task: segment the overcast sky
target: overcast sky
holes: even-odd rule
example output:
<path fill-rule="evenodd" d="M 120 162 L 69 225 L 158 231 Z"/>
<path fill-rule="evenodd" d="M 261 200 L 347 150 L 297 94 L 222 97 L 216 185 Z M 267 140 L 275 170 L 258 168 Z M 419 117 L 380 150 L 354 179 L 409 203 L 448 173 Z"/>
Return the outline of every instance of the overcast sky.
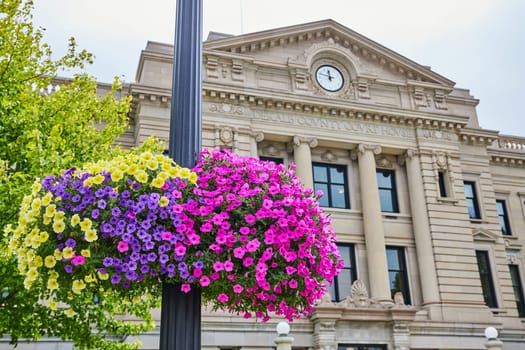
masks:
<path fill-rule="evenodd" d="M 434 71 L 456 82 L 456 87 L 467 88 L 480 102 L 477 109 L 481 126 L 486 129 L 498 130 L 503 134 L 525 136 L 525 1 L 521 0 L 264 0 L 203 0 L 203 34 L 205 39 L 209 31 L 233 34 L 242 34 L 325 19 L 331 19 L 423 65 L 431 66 Z M 100 81 L 111 82 L 114 76 L 120 76 L 127 82 L 133 82 L 141 50 L 145 48 L 148 40 L 173 44 L 176 0 L 35 0 L 34 23 L 46 29 L 44 38 L 58 55 L 66 50 L 68 37 L 75 36 L 79 45 L 96 55 L 95 64 L 88 68 L 88 72 Z"/>

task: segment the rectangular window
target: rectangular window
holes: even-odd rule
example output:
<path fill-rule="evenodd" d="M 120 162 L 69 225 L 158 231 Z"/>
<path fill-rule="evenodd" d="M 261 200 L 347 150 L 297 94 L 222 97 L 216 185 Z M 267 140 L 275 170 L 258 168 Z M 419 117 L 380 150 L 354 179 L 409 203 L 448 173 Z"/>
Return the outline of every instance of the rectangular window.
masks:
<path fill-rule="evenodd" d="M 511 235 L 509 220 L 506 208 L 506 205 L 504 200 L 496 200 L 497 214 L 498 212 L 499 221 L 501 229 L 503 235 Z"/>
<path fill-rule="evenodd" d="M 405 251 L 403 247 L 399 247 L 388 246 L 386 249 L 388 267 L 390 286 L 392 300 L 397 292 L 401 292 L 403 296 L 405 305 L 410 305 L 411 301 L 408 280 L 408 276 L 405 257 Z"/>
<path fill-rule="evenodd" d="M 476 251 L 477 262 L 479 271 L 484 300 L 487 306 L 491 308 L 497 308 L 497 303 L 494 286 L 493 279 L 490 266 L 490 262 L 489 258 L 488 251 Z"/>
<path fill-rule="evenodd" d="M 509 265 L 509 270 L 511 275 L 512 285 L 514 291 L 515 299 L 519 317 L 525 317 L 525 301 L 523 287 L 521 281 L 519 269 L 519 265 Z"/>
<path fill-rule="evenodd" d="M 475 182 L 468 181 L 464 181 L 464 188 L 467 205 L 470 220 L 471 219 L 479 219 L 481 218 L 479 209 L 478 200 L 475 187 Z"/>
<path fill-rule="evenodd" d="M 313 163 L 313 172 L 314 190 L 316 191 L 321 190 L 324 194 L 319 202 L 322 207 L 342 208 L 349 209 L 349 202 L 347 190 L 348 186 L 347 181 L 346 165 L 334 165 L 318 163 Z"/>
<path fill-rule="evenodd" d="M 448 197 L 448 193 L 446 177 L 446 172 L 444 171 L 439 171 L 438 174 L 438 181 L 439 187 L 440 197 Z"/>
<path fill-rule="evenodd" d="M 339 244 L 338 248 L 341 254 L 341 258 L 344 262 L 344 266 L 339 274 L 334 279 L 332 286 L 329 287 L 329 291 L 333 301 L 340 301 L 344 299 L 351 294 L 351 287 L 353 283 L 357 278 L 357 274 L 355 260 L 355 255 L 354 246 L 350 244 Z"/>
<path fill-rule="evenodd" d="M 381 208 L 382 212 L 388 212 L 395 213 L 399 212 L 398 208 L 397 193 L 395 182 L 395 173 L 393 170 L 377 169 L 376 174 L 378 185 L 380 200 Z"/>
<path fill-rule="evenodd" d="M 261 156 L 258 158 L 262 161 L 270 161 L 275 163 L 276 164 L 283 164 L 283 160 L 282 158 L 270 157 Z"/>

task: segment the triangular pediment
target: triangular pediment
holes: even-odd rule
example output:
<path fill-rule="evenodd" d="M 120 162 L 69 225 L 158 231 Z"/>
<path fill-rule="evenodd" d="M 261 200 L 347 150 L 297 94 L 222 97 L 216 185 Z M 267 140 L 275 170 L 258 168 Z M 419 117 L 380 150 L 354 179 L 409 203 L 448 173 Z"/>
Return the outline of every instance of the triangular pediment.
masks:
<path fill-rule="evenodd" d="M 473 230 L 473 237 L 475 241 L 490 242 L 495 242 L 501 237 L 497 234 L 496 234 L 489 230 L 478 228 L 477 228 Z"/>
<path fill-rule="evenodd" d="M 398 77 L 402 77 L 407 84 L 440 86 L 447 90 L 452 88 L 455 83 L 433 71 L 428 67 L 419 64 L 348 28 L 332 20 L 324 20 L 314 22 L 235 36 L 218 35 L 212 36 L 212 40 L 204 41 L 203 50 L 208 53 L 216 52 L 239 57 L 248 57 L 255 61 L 261 60 L 268 61 L 261 58 L 282 56 L 286 63 L 299 66 L 309 64 L 312 56 L 323 50 L 328 50 L 346 57 L 355 65 L 359 75 L 374 78 L 374 76 L 385 76 L 385 70 Z"/>

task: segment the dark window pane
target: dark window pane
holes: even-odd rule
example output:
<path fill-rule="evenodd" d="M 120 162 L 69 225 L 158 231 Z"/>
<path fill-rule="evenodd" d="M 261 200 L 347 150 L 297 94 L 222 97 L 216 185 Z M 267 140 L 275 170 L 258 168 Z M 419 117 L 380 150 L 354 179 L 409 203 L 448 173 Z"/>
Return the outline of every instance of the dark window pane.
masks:
<path fill-rule="evenodd" d="M 320 205 L 325 207 L 344 208 L 349 208 L 347 185 L 346 167 L 342 165 L 334 165 L 318 163 L 314 163 L 313 166 L 314 186 L 314 190 L 320 190 L 324 193 L 324 197 L 320 200 Z"/>
<path fill-rule="evenodd" d="M 493 280 L 490 267 L 490 263 L 488 253 L 487 251 L 476 251 L 476 255 L 480 277 L 481 285 L 484 298 L 486 305 L 492 308 L 497 308 L 497 303 L 495 293 Z"/>
<path fill-rule="evenodd" d="M 376 172 L 376 176 L 377 178 L 381 209 L 382 212 L 398 212 L 397 197 L 395 182 L 395 175 L 394 171 L 390 170 L 386 170 L 378 169 Z"/>
<path fill-rule="evenodd" d="M 512 285 L 515 297 L 516 305 L 518 311 L 519 317 L 525 317 L 525 301 L 523 289 L 520 276 L 519 269 L 518 265 L 509 265 L 509 270 L 511 275 Z"/>
<path fill-rule="evenodd" d="M 497 200 L 496 203 L 499 221 L 501 229 L 503 235 L 510 235 L 511 233 L 509 221 L 506 208 L 505 201 L 503 200 Z"/>
<path fill-rule="evenodd" d="M 350 244 L 339 244 L 338 247 L 341 253 L 341 257 L 344 262 L 344 266 L 339 274 L 334 278 L 333 285 L 330 289 L 331 296 L 333 301 L 340 301 L 344 299 L 351 294 L 351 288 L 352 284 L 357 278 L 357 274 L 355 268 L 355 255 L 354 246 Z"/>
<path fill-rule="evenodd" d="M 442 197 L 448 197 L 446 182 L 446 176 L 445 172 L 441 171 L 439 171 L 438 173 L 439 189 L 441 198 Z"/>
<path fill-rule="evenodd" d="M 477 194 L 476 196 L 475 183 L 473 182 L 465 181 L 464 184 L 464 188 L 467 207 L 468 208 L 469 218 L 474 219 L 479 219 L 481 218 L 479 208 Z"/>
<path fill-rule="evenodd" d="M 404 248 L 400 247 L 387 247 L 386 250 L 388 267 L 390 287 L 391 291 L 391 297 L 394 298 L 395 293 L 400 292 L 402 293 L 405 304 L 410 305 L 411 301 L 408 280 L 408 275 L 406 265 L 405 257 Z"/>
<path fill-rule="evenodd" d="M 262 161 L 267 161 L 274 162 L 276 164 L 283 164 L 283 159 L 281 158 L 273 157 L 269 157 L 261 156 L 258 158 Z"/>

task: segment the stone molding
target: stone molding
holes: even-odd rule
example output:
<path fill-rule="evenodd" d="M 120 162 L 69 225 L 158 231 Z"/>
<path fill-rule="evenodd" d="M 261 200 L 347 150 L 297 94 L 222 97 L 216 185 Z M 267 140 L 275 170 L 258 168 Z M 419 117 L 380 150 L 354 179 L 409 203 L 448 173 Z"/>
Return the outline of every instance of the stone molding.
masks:
<path fill-rule="evenodd" d="M 317 147 L 318 143 L 318 139 L 313 137 L 309 137 L 299 136 L 297 135 L 293 137 L 293 141 L 292 142 L 294 146 L 299 146 L 303 143 L 307 143 L 310 148 L 314 148 Z"/>

